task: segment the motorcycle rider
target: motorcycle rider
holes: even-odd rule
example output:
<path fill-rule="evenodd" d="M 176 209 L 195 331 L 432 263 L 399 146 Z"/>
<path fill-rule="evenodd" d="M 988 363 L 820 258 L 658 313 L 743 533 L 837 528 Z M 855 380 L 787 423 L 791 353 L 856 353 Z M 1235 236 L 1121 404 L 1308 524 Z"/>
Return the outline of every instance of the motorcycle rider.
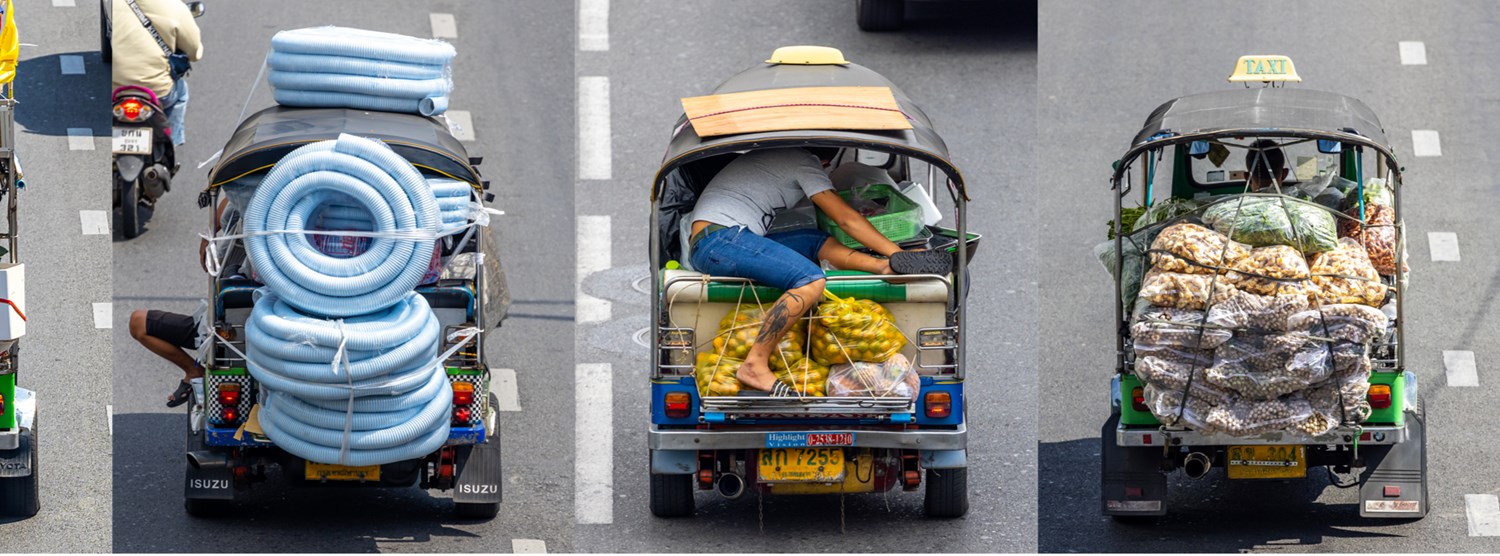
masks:
<path fill-rule="evenodd" d="M 151 26 L 168 49 L 194 62 L 202 58 L 203 52 L 200 31 L 188 6 L 180 0 L 113 0 L 112 35 L 113 58 L 112 63 L 113 88 L 131 85 L 146 87 L 154 92 L 167 118 L 173 145 L 182 145 L 185 141 L 185 112 L 189 97 L 188 87 L 182 75 L 175 74 L 172 62 L 156 39 L 136 14 L 135 7 L 150 21 Z"/>

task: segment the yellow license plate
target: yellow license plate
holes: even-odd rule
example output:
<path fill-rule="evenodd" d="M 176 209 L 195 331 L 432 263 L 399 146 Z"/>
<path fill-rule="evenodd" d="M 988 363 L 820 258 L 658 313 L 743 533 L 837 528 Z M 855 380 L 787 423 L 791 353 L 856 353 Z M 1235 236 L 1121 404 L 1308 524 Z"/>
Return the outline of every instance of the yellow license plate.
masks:
<path fill-rule="evenodd" d="M 310 480 L 353 481 L 380 481 L 380 469 L 378 465 L 354 467 L 311 462 L 307 462 L 305 468 L 305 479 Z"/>
<path fill-rule="evenodd" d="M 1227 473 L 1229 479 L 1271 479 L 1302 478 L 1306 477 L 1307 471 L 1305 446 L 1288 445 L 1265 445 L 1261 446 L 1230 446 L 1227 451 L 1228 457 Z"/>
<path fill-rule="evenodd" d="M 845 472 L 844 450 L 840 448 L 783 448 L 779 449 L 760 449 L 759 454 L 760 460 L 758 469 L 760 480 L 764 482 L 835 482 L 843 480 Z"/>

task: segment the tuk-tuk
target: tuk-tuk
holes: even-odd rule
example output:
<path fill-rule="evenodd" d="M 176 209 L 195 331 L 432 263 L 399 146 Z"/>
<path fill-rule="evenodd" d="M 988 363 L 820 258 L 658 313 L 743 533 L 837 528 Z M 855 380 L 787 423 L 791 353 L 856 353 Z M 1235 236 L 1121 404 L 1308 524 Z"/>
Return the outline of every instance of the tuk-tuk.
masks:
<path fill-rule="evenodd" d="M 966 377 L 964 318 L 969 265 L 980 236 L 967 232 L 965 183 L 927 116 L 884 76 L 846 60 L 838 50 L 824 47 L 784 47 L 767 60 L 726 80 L 708 96 L 686 99 L 651 192 L 650 267 L 656 290 L 652 298 L 651 421 L 649 429 L 651 512 L 660 517 L 693 516 L 695 490 L 712 491 L 732 500 L 749 491 L 772 495 L 868 493 L 925 488 L 925 511 L 931 517 L 958 517 L 968 510 L 964 381 Z M 931 200 L 936 185 L 943 184 L 953 203 L 940 218 L 951 221 L 952 229 L 922 222 L 906 232 L 875 226 L 904 249 L 920 246 L 953 252 L 953 270 L 947 274 L 875 275 L 854 271 L 827 270 L 826 293 L 838 298 L 875 302 L 887 309 L 907 342 L 898 355 L 910 361 L 915 387 L 908 395 L 840 394 L 834 383 L 801 384 L 795 397 L 766 397 L 741 390 L 730 396 L 703 386 L 705 356 L 711 358 L 727 333 L 722 323 L 734 320 L 743 306 L 773 303 L 783 292 L 742 278 L 710 275 L 690 270 L 687 238 L 693 207 L 710 180 L 735 158 L 749 151 L 791 147 L 837 148 L 831 168 L 857 163 L 883 171 L 883 187 Z M 809 203 L 781 211 L 769 225 L 772 232 L 817 226 L 840 237 Z M 817 331 L 820 307 L 802 317 Z M 892 195 L 889 214 L 909 201 Z M 859 196 L 858 187 L 839 194 Z"/>
<path fill-rule="evenodd" d="M 466 232 L 440 238 L 433 262 L 441 261 L 441 273 L 415 289 L 441 325 L 438 359 L 452 388 L 451 425 L 445 444 L 420 458 L 375 465 L 343 465 L 333 461 L 311 461 L 293 455 L 272 441 L 257 423 L 257 413 L 264 416 L 267 391 L 251 373 L 253 350 L 246 330 L 258 297 L 267 296 L 256 272 L 240 273 L 216 267 L 246 248 L 241 226 L 212 214 L 214 245 L 210 252 L 210 299 L 199 335 L 206 337 L 199 353 L 206 372 L 189 413 L 185 486 L 186 509 L 192 515 L 224 515 L 237 495 L 267 478 L 267 468 L 278 465 L 284 478 L 294 485 L 411 487 L 452 492 L 457 516 L 488 519 L 496 516 L 501 498 L 501 452 L 498 420 L 483 343 L 489 329 L 502 323 L 509 300 L 492 237 L 477 221 L 481 211 L 471 211 Z M 231 210 L 243 211 L 275 165 L 300 147 L 349 135 L 378 141 L 420 171 L 422 180 L 444 179 L 469 185 L 475 207 L 493 198 L 476 168 L 481 159 L 471 157 L 443 122 L 428 116 L 334 108 L 293 108 L 276 105 L 245 118 L 223 149 L 223 156 L 209 174 L 209 186 L 198 199 L 202 207 L 218 207 L 225 197 Z"/>
<path fill-rule="evenodd" d="M 40 510 L 38 466 L 37 399 L 33 391 L 17 386 L 19 339 L 26 333 L 25 300 L 25 267 L 18 259 L 18 190 L 24 186 L 20 165 L 16 152 L 14 125 L 15 98 L 13 81 L 18 57 L 18 41 L 11 1 L 5 0 L 0 3 L 0 195 L 5 201 L 6 227 L 0 233 L 0 290 L 0 312 L 4 312 L 0 319 L 0 517 L 30 517 Z"/>
<path fill-rule="evenodd" d="M 1419 519 L 1429 512 L 1424 415 L 1415 374 L 1407 367 L 1403 342 L 1407 272 L 1401 203 L 1402 169 L 1376 115 L 1360 100 L 1333 93 L 1284 86 L 1301 80 L 1289 59 L 1281 56 L 1245 56 L 1229 80 L 1246 86 L 1171 100 L 1154 110 L 1111 172 L 1115 209 L 1110 241 L 1095 249 L 1115 279 L 1116 372 L 1111 381 L 1111 414 L 1101 432 L 1101 510 L 1107 515 L 1122 517 L 1166 515 L 1168 474 L 1179 469 L 1194 480 L 1222 468 L 1230 480 L 1303 480 L 1313 467 L 1325 467 L 1329 481 L 1340 488 L 1358 487 L 1361 517 Z"/>

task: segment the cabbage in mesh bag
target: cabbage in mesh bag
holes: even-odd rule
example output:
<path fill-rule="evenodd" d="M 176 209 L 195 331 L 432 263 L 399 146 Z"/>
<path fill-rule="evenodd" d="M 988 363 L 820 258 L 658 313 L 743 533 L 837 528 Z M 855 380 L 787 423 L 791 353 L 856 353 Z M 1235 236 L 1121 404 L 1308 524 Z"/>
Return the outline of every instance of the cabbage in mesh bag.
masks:
<path fill-rule="evenodd" d="M 1254 246 L 1289 245 L 1307 254 L 1331 251 L 1337 247 L 1338 229 L 1332 214 L 1322 207 L 1284 197 L 1236 197 L 1211 206 L 1202 215 L 1203 221 L 1216 230 L 1227 235 L 1233 240 Z"/>

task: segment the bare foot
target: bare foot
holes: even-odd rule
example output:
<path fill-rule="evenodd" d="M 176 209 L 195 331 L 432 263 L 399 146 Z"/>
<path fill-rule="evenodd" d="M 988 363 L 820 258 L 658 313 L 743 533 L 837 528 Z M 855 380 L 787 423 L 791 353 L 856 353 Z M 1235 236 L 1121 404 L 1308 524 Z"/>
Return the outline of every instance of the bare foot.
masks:
<path fill-rule="evenodd" d="M 748 360 L 736 371 L 736 378 L 747 388 L 760 391 L 770 391 L 777 380 L 774 374 L 769 368 L 766 360 Z"/>

